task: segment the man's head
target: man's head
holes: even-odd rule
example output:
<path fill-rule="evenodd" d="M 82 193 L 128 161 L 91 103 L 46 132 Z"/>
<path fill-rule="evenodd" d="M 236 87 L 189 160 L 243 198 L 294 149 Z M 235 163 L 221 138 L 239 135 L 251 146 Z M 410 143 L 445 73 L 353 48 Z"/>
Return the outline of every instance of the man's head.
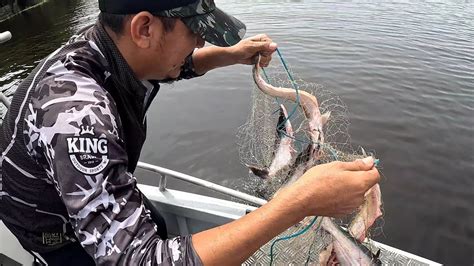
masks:
<path fill-rule="evenodd" d="M 228 46 L 238 43 L 245 33 L 245 25 L 236 19 L 216 8 L 213 0 L 99 0 L 100 13 L 99 20 L 106 28 L 136 73 L 139 78 L 152 79 L 174 78 L 178 76 L 185 58 L 196 48 L 202 47 L 206 41 L 219 46 Z"/>

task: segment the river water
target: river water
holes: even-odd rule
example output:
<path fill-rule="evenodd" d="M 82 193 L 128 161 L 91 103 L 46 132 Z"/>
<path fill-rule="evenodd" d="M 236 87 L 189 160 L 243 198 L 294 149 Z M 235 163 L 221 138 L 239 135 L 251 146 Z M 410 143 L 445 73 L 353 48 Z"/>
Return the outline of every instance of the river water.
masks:
<path fill-rule="evenodd" d="M 474 4 L 470 1 L 395 1 L 374 3 L 370 1 L 283 1 L 277 0 L 237 1 L 223 0 L 217 2 L 222 8 L 247 23 L 248 36 L 259 33 L 267 33 L 277 42 L 293 72 L 305 81 L 320 84 L 342 98 L 349 110 L 350 130 L 353 145 L 375 151 L 382 162 L 383 179 L 381 183 L 384 202 L 384 221 L 383 232 L 376 240 L 442 263 L 456 265 L 472 265 L 474 260 Z M 237 128 L 244 123 L 248 114 L 253 85 L 250 66 L 234 66 L 206 74 L 203 78 L 163 86 L 149 113 L 149 135 L 141 160 L 180 171 L 234 188 L 242 187 L 247 178 L 247 170 L 240 163 L 236 142 Z M 25 77 L 38 61 L 66 41 L 69 36 L 82 27 L 93 22 L 98 12 L 96 0 L 50 0 L 46 4 L 0 23 L 0 32 L 10 30 L 14 36 L 11 41 L 0 46 L 0 90 L 11 93 L 20 80 Z M 144 176 L 144 172 L 137 171 L 138 179 L 146 184 L 157 184 L 157 179 Z M 190 186 L 172 182 L 171 186 L 182 188 Z M 191 187 L 190 191 L 202 191 Z"/>

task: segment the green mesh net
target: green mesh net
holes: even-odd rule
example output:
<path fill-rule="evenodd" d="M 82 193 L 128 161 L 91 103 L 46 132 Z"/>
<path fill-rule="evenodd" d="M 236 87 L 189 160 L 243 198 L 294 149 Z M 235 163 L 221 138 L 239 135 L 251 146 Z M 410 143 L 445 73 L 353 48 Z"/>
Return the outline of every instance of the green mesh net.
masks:
<path fill-rule="evenodd" d="M 280 170 L 273 178 L 264 180 L 249 171 L 248 181 L 243 189 L 248 193 L 270 200 L 276 192 L 290 182 L 289 177 L 293 172 L 297 155 L 303 153 L 311 142 L 310 137 L 307 132 L 307 119 L 301 107 L 295 102 L 266 95 L 256 87 L 253 91 L 250 112 L 246 123 L 240 127 L 237 137 L 241 162 L 245 167 L 250 166 L 263 169 L 271 166 L 278 148 L 278 144 L 282 137 L 281 104 L 286 108 L 293 131 L 293 146 L 295 157 L 288 167 Z M 334 161 L 350 161 L 372 155 L 360 147 L 354 148 L 351 144 L 347 107 L 337 95 L 319 85 L 294 78 L 294 73 L 288 72 L 285 64 L 281 65 L 275 63 L 276 58 L 271 66 L 264 70 L 264 78 L 267 82 L 277 87 L 293 88 L 310 93 L 317 97 L 321 114 L 330 112 L 330 117 L 323 129 L 325 142 L 321 144 L 318 160 L 315 164 L 322 164 Z M 320 265 L 320 254 L 333 242 L 332 236 L 321 228 L 321 217 L 307 217 L 300 223 L 291 227 L 259 249 L 255 254 L 246 261 L 244 265 Z M 367 240 L 363 245 L 374 254 L 380 250 L 379 258 L 383 264 L 398 265 L 423 265 L 424 263 L 409 256 L 403 255 L 396 250 L 371 240 Z M 378 219 L 367 234 L 369 238 L 382 232 L 382 219 Z M 334 222 L 343 230 L 349 226 L 356 213 Z"/>

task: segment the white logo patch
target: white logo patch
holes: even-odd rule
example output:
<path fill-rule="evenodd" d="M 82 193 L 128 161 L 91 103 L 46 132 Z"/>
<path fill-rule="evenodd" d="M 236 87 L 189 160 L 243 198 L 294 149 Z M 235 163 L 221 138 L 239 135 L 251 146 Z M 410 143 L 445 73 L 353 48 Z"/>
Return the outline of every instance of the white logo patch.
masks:
<path fill-rule="evenodd" d="M 108 155 L 108 140 L 105 138 L 97 138 L 94 134 L 94 127 L 85 126 L 81 126 L 80 136 L 76 137 L 70 137 L 66 138 L 69 157 L 71 162 L 76 169 L 82 173 L 89 175 L 91 175 L 99 173 L 106 168 L 109 162 Z"/>

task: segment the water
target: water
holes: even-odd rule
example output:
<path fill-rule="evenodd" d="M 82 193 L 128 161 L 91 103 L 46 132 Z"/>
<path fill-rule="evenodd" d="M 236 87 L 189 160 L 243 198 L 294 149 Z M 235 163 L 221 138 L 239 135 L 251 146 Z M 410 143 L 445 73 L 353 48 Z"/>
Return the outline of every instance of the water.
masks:
<path fill-rule="evenodd" d="M 445 2 L 363 2 L 341 1 L 335 2 L 262 0 L 258 1 L 239 1 L 221 0 L 218 4 L 247 23 L 249 35 L 266 32 L 278 43 L 283 54 L 295 73 L 304 80 L 321 84 L 341 97 L 349 108 L 351 124 L 350 131 L 353 143 L 375 151 L 382 163 L 384 177 L 381 185 L 385 208 L 383 235 L 376 237 L 379 241 L 446 264 L 459 265 L 470 265 L 474 263 L 474 21 L 474 4 L 469 1 Z M 239 164 L 235 134 L 247 117 L 253 85 L 249 66 L 235 66 L 208 73 L 202 78 L 163 87 L 149 113 L 149 137 L 142 153 L 142 160 L 177 170 L 231 187 L 239 187 L 247 175 L 247 170 Z M 11 30 L 14 37 L 9 43 L 0 46 L 0 89 L 10 91 L 30 71 L 39 60 L 67 40 L 68 36 L 83 26 L 93 22 L 97 12 L 95 0 L 51 0 L 46 4 L 0 24 L 0 31 Z M 157 179 L 140 177 L 145 173 L 138 171 L 140 181 L 150 184 L 158 184 Z M 179 183 L 172 183 L 176 187 L 190 187 Z"/>

